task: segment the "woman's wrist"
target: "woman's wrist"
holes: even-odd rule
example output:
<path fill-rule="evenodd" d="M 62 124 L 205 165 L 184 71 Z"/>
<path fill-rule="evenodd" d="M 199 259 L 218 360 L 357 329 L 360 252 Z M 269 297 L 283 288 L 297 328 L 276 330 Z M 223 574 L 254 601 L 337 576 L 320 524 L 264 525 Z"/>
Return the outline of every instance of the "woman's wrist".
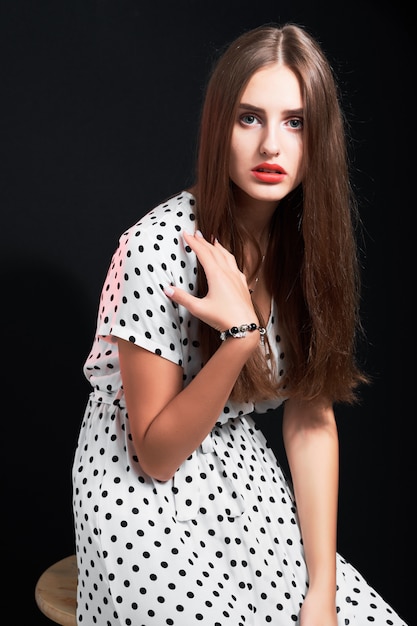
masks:
<path fill-rule="evenodd" d="M 245 338 L 248 332 L 252 333 L 259 330 L 261 343 L 264 343 L 264 336 L 266 333 L 266 329 L 252 322 L 248 324 L 243 324 L 239 326 L 233 326 L 230 328 L 220 332 L 220 337 L 221 341 L 225 341 L 229 338 Z"/>

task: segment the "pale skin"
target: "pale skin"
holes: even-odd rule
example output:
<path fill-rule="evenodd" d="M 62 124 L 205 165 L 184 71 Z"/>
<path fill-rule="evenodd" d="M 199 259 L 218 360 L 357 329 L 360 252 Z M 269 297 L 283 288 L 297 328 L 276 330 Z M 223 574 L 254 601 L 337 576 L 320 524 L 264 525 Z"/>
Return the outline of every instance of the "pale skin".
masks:
<path fill-rule="evenodd" d="M 183 389 L 182 367 L 126 341 L 118 339 L 121 371 L 133 442 L 144 471 L 161 482 L 168 480 L 211 431 L 229 396 L 241 369 L 260 341 L 256 330 L 242 339 L 226 339 L 192 381 Z M 286 67 L 276 63 L 253 74 L 243 94 L 232 134 L 229 178 L 235 183 L 240 217 L 247 228 L 257 236 L 262 250 L 266 244 L 270 220 L 280 200 L 302 181 L 302 96 L 297 77 Z M 337 626 L 335 602 L 336 576 L 336 538 L 338 479 L 338 438 L 332 403 L 323 397 L 312 401 L 287 400 L 284 405 L 283 437 L 293 482 L 310 581 L 309 589 L 300 612 L 300 626 Z M 185 307 L 195 316 L 219 331 L 245 323 L 258 322 L 245 274 L 238 269 L 235 259 L 218 241 L 208 241 L 198 232 L 183 234 L 184 240 L 197 255 L 206 273 L 209 289 L 206 298 L 196 298 L 180 288 L 167 286 L 165 295 Z M 287 174 L 279 183 L 264 183 L 253 176 L 252 169 L 264 162 L 282 166 Z M 261 277 L 253 296 L 266 320 L 269 316 L 271 297 Z M 251 275 L 253 250 L 246 249 L 247 276 Z"/>

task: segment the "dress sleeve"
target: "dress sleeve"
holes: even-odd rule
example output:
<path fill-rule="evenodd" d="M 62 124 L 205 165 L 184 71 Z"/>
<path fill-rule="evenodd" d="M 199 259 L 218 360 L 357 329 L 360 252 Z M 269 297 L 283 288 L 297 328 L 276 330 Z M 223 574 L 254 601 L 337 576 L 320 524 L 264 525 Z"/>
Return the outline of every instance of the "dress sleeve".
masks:
<path fill-rule="evenodd" d="M 142 229 L 137 225 L 128 230 L 120 237 L 118 247 L 113 255 L 101 295 L 97 333 L 105 340 L 114 342 L 116 337 L 130 341 L 178 364 L 182 364 L 183 358 L 181 325 L 182 325 L 181 313 L 178 306 L 166 297 L 163 291 L 164 287 L 170 284 L 182 283 L 185 270 L 192 260 L 190 253 L 178 242 L 175 252 L 160 246 L 158 228 Z"/>

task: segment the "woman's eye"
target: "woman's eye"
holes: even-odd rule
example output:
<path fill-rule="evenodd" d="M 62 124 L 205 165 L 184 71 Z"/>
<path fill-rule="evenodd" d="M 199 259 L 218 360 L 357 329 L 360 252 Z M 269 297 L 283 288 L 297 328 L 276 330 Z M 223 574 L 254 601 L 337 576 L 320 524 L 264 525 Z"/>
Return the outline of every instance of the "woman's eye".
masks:
<path fill-rule="evenodd" d="M 288 123 L 291 129 L 299 130 L 303 128 L 303 120 L 298 118 L 294 118 L 289 120 Z"/>
<path fill-rule="evenodd" d="M 246 115 L 242 115 L 240 119 L 241 119 L 242 123 L 246 125 L 253 125 L 257 123 L 258 123 L 258 119 L 255 115 L 251 114 L 244 114 Z"/>

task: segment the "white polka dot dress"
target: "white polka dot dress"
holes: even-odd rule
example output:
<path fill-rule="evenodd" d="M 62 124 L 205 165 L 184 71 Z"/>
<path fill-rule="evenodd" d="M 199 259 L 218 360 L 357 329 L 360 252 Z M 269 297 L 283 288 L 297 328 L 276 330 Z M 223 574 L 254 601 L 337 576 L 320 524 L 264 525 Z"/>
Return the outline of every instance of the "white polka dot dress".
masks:
<path fill-rule="evenodd" d="M 100 301 L 96 337 L 83 371 L 93 387 L 81 426 L 73 466 L 73 501 L 77 558 L 79 571 L 77 619 L 79 626 L 230 626 L 297 625 L 300 607 L 306 592 L 307 574 L 292 490 L 251 414 L 276 408 L 276 404 L 227 403 L 209 435 L 169 481 L 160 482 L 145 475 L 133 447 L 121 382 L 115 336 L 127 339 L 182 366 L 186 386 L 201 368 L 197 321 L 185 309 L 172 303 L 161 290 L 171 283 L 195 292 L 196 260 L 194 253 L 183 244 L 182 231 L 194 232 L 194 197 L 186 191 L 152 210 L 122 235 L 110 266 Z M 405 626 L 403 621 L 367 583 L 355 569 L 338 555 L 338 586 L 337 599 L 339 626 Z M 273 305 L 267 332 L 281 376 L 285 368 L 285 359 L 277 325 L 277 313 Z"/>

